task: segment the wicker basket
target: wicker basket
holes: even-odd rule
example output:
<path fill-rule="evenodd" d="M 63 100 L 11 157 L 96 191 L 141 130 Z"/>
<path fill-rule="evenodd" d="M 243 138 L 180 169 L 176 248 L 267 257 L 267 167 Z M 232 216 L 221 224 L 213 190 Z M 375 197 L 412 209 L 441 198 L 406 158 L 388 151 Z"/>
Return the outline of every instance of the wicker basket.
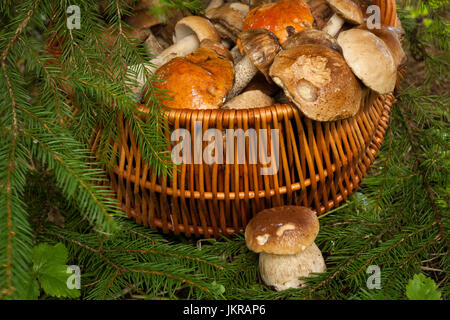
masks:
<path fill-rule="evenodd" d="M 366 173 L 382 143 L 388 122 L 390 107 L 396 100 L 393 94 L 376 96 L 372 93 L 366 96 L 363 107 L 355 117 L 335 122 L 317 122 L 303 117 L 295 106 L 281 105 L 249 110 L 169 110 L 167 116 L 171 130 L 181 128 L 193 131 L 195 121 L 202 121 L 204 131 L 209 128 L 232 129 L 279 129 L 280 136 L 279 171 L 273 175 L 259 175 L 259 165 L 253 164 L 184 164 L 175 166 L 171 177 L 154 175 L 142 158 L 138 146 L 128 127 L 120 122 L 124 134 L 121 141 L 116 141 L 114 148 L 119 152 L 115 164 L 109 174 L 111 186 L 129 217 L 146 226 L 189 236 L 216 237 L 242 231 L 253 215 L 265 208 L 289 204 L 311 206 L 318 214 L 322 214 L 346 200 L 359 184 Z M 375 0 L 381 9 L 381 22 L 395 27 L 398 23 L 394 0 Z M 246 159 L 248 159 L 248 143 L 246 143 Z M 171 132 L 167 131 L 165 136 L 170 137 Z"/>

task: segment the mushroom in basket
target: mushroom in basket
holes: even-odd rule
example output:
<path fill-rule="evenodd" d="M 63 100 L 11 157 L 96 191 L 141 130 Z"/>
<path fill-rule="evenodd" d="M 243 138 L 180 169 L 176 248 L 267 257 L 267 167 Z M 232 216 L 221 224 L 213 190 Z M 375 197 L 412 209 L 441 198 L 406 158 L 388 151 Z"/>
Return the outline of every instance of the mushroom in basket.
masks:
<path fill-rule="evenodd" d="M 329 48 L 335 46 L 331 40 L 328 45 L 318 44 L 302 44 L 291 48 L 288 42 L 289 49 L 281 51 L 276 57 L 270 69 L 269 73 L 275 83 L 279 85 L 291 102 L 295 104 L 306 117 L 319 121 L 333 121 L 353 116 L 358 112 L 362 98 L 362 88 L 342 56 L 337 51 Z M 321 40 L 325 41 L 327 37 Z"/>
<path fill-rule="evenodd" d="M 225 57 L 221 56 L 211 49 L 206 47 L 198 49 L 184 58 L 180 57 L 175 58 L 162 66 L 156 71 L 155 76 L 162 80 L 153 82 L 153 87 L 166 91 L 170 99 L 163 100 L 166 107 L 177 109 L 215 109 L 222 105 L 226 96 L 232 87 L 234 74 L 233 65 L 231 61 Z M 146 86 L 144 89 L 144 96 L 148 101 L 148 95 L 152 94 Z"/>
<path fill-rule="evenodd" d="M 272 286 L 278 291 L 304 286 L 304 281 L 298 278 L 303 277 L 310 277 L 314 273 L 321 273 L 326 271 L 326 265 L 320 250 L 314 242 L 319 230 L 319 221 L 314 212 L 309 208 L 297 206 L 284 206 L 263 210 L 250 220 L 245 230 L 245 236 L 247 247 L 251 250 L 260 254 L 259 259 L 259 265 L 261 278 L 267 285 Z"/>

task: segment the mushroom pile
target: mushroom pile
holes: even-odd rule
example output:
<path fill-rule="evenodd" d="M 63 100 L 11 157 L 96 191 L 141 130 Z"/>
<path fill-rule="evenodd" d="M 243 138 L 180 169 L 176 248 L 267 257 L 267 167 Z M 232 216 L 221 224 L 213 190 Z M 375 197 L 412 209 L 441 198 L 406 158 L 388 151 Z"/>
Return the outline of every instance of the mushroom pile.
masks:
<path fill-rule="evenodd" d="M 211 0 L 203 14 L 195 16 L 179 13 L 167 21 L 161 21 L 150 16 L 147 9 L 138 10 L 127 22 L 134 30 L 134 34 L 143 40 L 148 51 L 153 58 L 144 67 L 153 72 L 158 79 L 151 84 L 155 87 L 164 90 L 171 99 L 164 99 L 163 103 L 169 108 L 180 109 L 245 109 L 263 107 L 287 102 L 296 106 L 304 116 L 317 121 L 334 121 L 354 116 L 370 90 L 380 94 L 392 92 L 395 88 L 397 69 L 407 60 L 401 45 L 402 29 L 381 25 L 376 29 L 372 29 L 365 11 L 371 0 L 281 0 L 276 2 L 248 0 L 225 2 L 221 0 Z M 132 88 L 140 99 L 146 99 L 150 93 L 144 79 L 138 75 L 139 86 Z M 142 70 L 141 66 L 129 66 L 133 70 Z"/>

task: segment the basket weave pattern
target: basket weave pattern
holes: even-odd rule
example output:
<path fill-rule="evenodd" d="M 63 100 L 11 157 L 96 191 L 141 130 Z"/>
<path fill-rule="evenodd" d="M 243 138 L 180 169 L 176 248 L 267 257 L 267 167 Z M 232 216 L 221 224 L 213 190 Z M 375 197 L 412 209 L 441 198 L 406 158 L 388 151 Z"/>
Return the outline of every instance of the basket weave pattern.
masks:
<path fill-rule="evenodd" d="M 247 139 L 245 151 L 246 164 L 183 164 L 174 166 L 171 176 L 156 176 L 144 161 L 134 138 L 126 124 L 120 123 L 123 134 L 120 141 L 116 141 L 114 146 L 118 154 L 115 164 L 109 173 L 110 183 L 125 212 L 139 223 L 154 228 L 159 228 L 166 232 L 183 233 L 188 236 L 217 237 L 221 234 L 228 235 L 234 232 L 243 231 L 250 218 L 264 208 L 290 204 L 312 207 L 318 214 L 322 214 L 346 200 L 358 186 L 380 149 L 387 126 L 390 108 L 395 101 L 394 94 L 378 95 L 372 94 L 367 95 L 361 108 L 356 117 L 332 122 L 317 122 L 304 117 L 295 106 L 281 104 L 263 108 L 245 110 L 171 110 L 166 112 L 170 127 L 165 134 L 169 141 L 171 130 L 182 128 L 194 132 L 194 121 L 202 121 L 203 132 L 209 128 L 224 129 L 267 129 L 279 129 L 279 169 L 275 175 L 259 175 L 260 164 L 249 164 L 249 147 Z M 381 7 L 381 23 L 397 26 L 397 19 L 394 0 L 379 0 L 375 3 Z M 168 143 L 169 153 L 173 146 Z M 403 75 L 399 71 L 399 81 Z M 203 148 L 208 144 L 203 141 Z"/>

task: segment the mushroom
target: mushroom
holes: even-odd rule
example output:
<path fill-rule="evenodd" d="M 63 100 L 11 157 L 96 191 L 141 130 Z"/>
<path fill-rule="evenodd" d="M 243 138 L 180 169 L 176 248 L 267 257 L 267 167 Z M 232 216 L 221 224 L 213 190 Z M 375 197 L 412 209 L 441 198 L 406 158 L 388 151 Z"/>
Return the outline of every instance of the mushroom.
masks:
<path fill-rule="evenodd" d="M 311 277 L 313 273 L 321 273 L 326 271 L 326 265 L 320 250 L 314 242 L 319 230 L 319 221 L 314 212 L 309 208 L 297 206 L 282 206 L 263 210 L 250 220 L 245 230 L 245 236 L 247 247 L 254 252 L 259 253 L 259 266 L 261 278 L 267 286 L 272 286 L 278 291 L 304 286 L 305 281 L 298 278 L 303 277 Z"/>
<path fill-rule="evenodd" d="M 263 92 L 268 95 L 271 96 L 275 95 L 277 92 L 282 91 L 271 79 L 270 83 L 261 72 L 258 72 L 255 76 L 245 88 L 244 88 L 243 92 L 254 90 L 258 90 Z"/>
<path fill-rule="evenodd" d="M 155 58 L 150 63 L 143 66 L 148 70 L 154 72 L 159 67 L 176 57 L 183 57 L 191 53 L 199 47 L 201 41 L 205 39 L 210 39 L 214 41 L 220 42 L 220 38 L 214 26 L 205 18 L 197 16 L 187 16 L 178 21 L 175 27 L 174 44 L 164 50 Z M 131 89 L 138 94 L 140 93 L 140 88 L 144 85 L 145 81 L 143 72 L 136 72 L 140 68 L 137 66 L 131 66 L 130 68 L 132 72 L 137 73 L 137 78 L 138 86 Z"/>
<path fill-rule="evenodd" d="M 289 35 L 288 31 L 290 28 L 293 34 L 307 28 L 311 28 L 313 23 L 313 18 L 307 4 L 300 0 L 284 0 L 277 2 L 264 4 L 254 8 L 246 16 L 244 23 L 243 31 L 251 29 L 262 28 L 266 29 L 274 33 L 278 38 L 281 44 L 285 41 Z"/>
<path fill-rule="evenodd" d="M 228 59 L 228 60 L 233 61 L 233 58 L 229 50 L 220 42 L 215 41 L 210 39 L 205 39 L 200 42 L 200 48 L 207 48 L 212 50 L 216 52 L 218 55 Z"/>
<path fill-rule="evenodd" d="M 247 109 L 264 107 L 272 105 L 274 102 L 272 98 L 259 90 L 249 90 L 251 91 L 246 91 L 237 96 L 225 103 L 225 105 L 221 108 L 226 109 Z"/>
<path fill-rule="evenodd" d="M 342 56 L 336 51 L 326 46 L 315 44 L 305 44 L 282 51 L 276 56 L 270 69 L 269 73 L 275 83 L 283 89 L 286 95 L 301 111 L 306 117 L 318 121 L 332 121 L 354 116 L 359 109 L 362 97 L 362 88 Z"/>
<path fill-rule="evenodd" d="M 228 97 L 229 99 L 239 94 L 247 85 L 255 75 L 258 70 L 262 72 L 268 80 L 270 79 L 268 73 L 269 68 L 281 47 L 276 36 L 268 30 L 259 28 L 260 29 L 252 29 L 242 32 L 240 36 L 242 50 L 245 55 L 235 66 L 235 79 L 233 87 Z"/>
<path fill-rule="evenodd" d="M 402 47 L 400 39 L 401 35 L 401 30 L 397 28 L 385 25 L 380 25 L 380 28 L 368 29 L 366 25 L 362 25 L 357 28 L 369 31 L 385 42 L 385 43 L 391 52 L 394 59 L 395 64 L 397 68 L 405 64 L 407 59 L 406 55 Z"/>
<path fill-rule="evenodd" d="M 363 14 L 359 5 L 351 0 L 327 0 L 327 2 L 334 11 L 335 13 L 328 21 L 322 30 L 328 33 L 333 37 L 337 35 L 345 21 L 350 23 L 359 25 L 364 22 L 363 18 Z"/>
<path fill-rule="evenodd" d="M 317 44 L 321 45 L 326 46 L 342 54 L 342 50 L 337 42 L 338 41 L 327 33 L 323 31 L 311 28 L 312 29 L 306 29 L 299 32 L 289 37 L 282 45 L 283 49 L 287 50 L 288 49 L 293 48 L 305 44 Z"/>
<path fill-rule="evenodd" d="M 369 31 L 360 29 L 351 29 L 346 31 L 341 32 L 337 40 L 342 49 L 345 60 L 356 76 L 368 87 L 381 94 L 385 94 L 393 91 L 395 86 L 397 75 L 395 61 L 391 52 L 385 42 Z"/>
<path fill-rule="evenodd" d="M 322 29 L 333 14 L 333 11 L 327 3 L 326 0 L 312 0 L 308 2 L 308 3 L 311 13 L 314 19 L 314 23 L 315 25 L 318 29 Z"/>
<path fill-rule="evenodd" d="M 228 3 L 217 8 L 206 9 L 206 17 L 213 23 L 220 35 L 222 39 L 231 40 L 229 41 L 235 42 L 244 25 L 245 10 L 243 11 L 236 9 L 236 5 L 234 6 L 232 5 L 236 3 Z M 247 13 L 248 11 L 248 5 L 247 7 Z"/>
<path fill-rule="evenodd" d="M 170 99 L 164 99 L 164 105 L 170 108 L 179 109 L 216 109 L 223 104 L 226 96 L 232 87 L 234 74 L 232 61 L 220 56 L 213 50 L 206 48 L 199 48 L 189 55 L 185 57 L 177 57 L 162 66 L 156 71 L 155 76 L 161 80 L 153 82 L 153 86 L 158 89 L 165 91 Z M 147 87 L 144 90 L 145 101 L 148 101 L 150 93 Z"/>

